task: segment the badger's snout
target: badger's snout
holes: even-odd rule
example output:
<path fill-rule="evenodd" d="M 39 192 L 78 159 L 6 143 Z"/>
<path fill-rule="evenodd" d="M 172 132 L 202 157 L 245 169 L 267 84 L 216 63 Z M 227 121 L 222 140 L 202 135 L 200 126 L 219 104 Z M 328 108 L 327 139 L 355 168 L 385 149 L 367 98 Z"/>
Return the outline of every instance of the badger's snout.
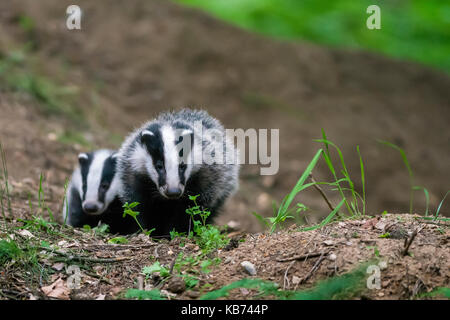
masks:
<path fill-rule="evenodd" d="M 168 188 L 166 194 L 169 198 L 178 198 L 182 195 L 183 191 L 182 192 L 181 188 L 176 187 L 174 188 Z"/>
<path fill-rule="evenodd" d="M 184 190 L 184 187 L 180 186 L 172 187 L 165 186 L 161 188 L 160 187 L 160 192 L 165 198 L 172 199 L 176 199 L 180 198 L 183 194 Z"/>
<path fill-rule="evenodd" d="M 103 205 L 103 204 L 97 201 L 85 201 L 82 206 L 84 211 L 88 214 L 93 215 L 97 215 L 102 213 Z"/>

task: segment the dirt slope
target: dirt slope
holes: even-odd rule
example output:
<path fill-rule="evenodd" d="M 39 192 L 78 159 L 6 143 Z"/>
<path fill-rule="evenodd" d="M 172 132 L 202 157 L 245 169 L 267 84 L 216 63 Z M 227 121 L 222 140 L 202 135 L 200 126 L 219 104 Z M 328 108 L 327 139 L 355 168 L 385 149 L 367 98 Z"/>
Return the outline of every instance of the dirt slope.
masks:
<path fill-rule="evenodd" d="M 237 219 L 244 231 L 257 232 L 262 228 L 249 212 L 254 211 L 267 215 L 271 213 L 271 200 L 280 201 L 292 187 L 320 145 L 311 140 L 321 137 L 320 129 L 324 127 L 329 138 L 341 146 L 350 172 L 359 188 L 359 161 L 356 154 L 356 145 L 360 146 L 366 168 L 368 212 L 406 212 L 409 204 L 408 176 L 398 153 L 378 144 L 375 139 L 390 140 L 405 149 L 415 174 L 415 184 L 425 186 L 430 192 L 430 206 L 434 209 L 450 186 L 449 157 L 450 79 L 447 75 L 414 64 L 396 61 L 368 53 L 328 49 L 305 43 L 286 43 L 248 33 L 213 19 L 202 13 L 164 1 L 133 0 L 124 5 L 119 0 L 106 2 L 78 1 L 84 12 L 81 31 L 68 31 L 65 27 L 65 10 L 71 1 L 22 0 L 0 4 L 0 62 L 28 43 L 32 46 L 18 66 L 23 73 L 48 79 L 70 93 L 60 95 L 82 117 L 45 111 L 46 102 L 38 94 L 17 90 L 3 73 L 0 80 L 0 139 L 6 151 L 12 194 L 14 218 L 29 216 L 28 198 L 36 207 L 39 174 L 45 175 L 45 197 L 54 213 L 60 212 L 64 181 L 70 175 L 78 152 L 97 147 L 118 147 L 125 134 L 162 110 L 188 106 L 206 109 L 223 121 L 227 128 L 280 128 L 280 172 L 272 177 L 260 177 L 258 166 L 243 166 L 240 191 L 228 204 L 218 224 Z M 318 259 L 288 267 L 289 263 L 276 261 L 276 257 L 315 252 L 331 246 L 337 256 L 336 263 L 328 259 L 302 288 L 310 286 L 315 280 L 348 271 L 360 261 L 374 257 L 373 246 L 379 247 L 381 257 L 388 257 L 395 267 L 389 271 L 382 294 L 368 293 L 369 298 L 408 298 L 440 286 L 448 286 L 448 233 L 430 225 L 419 236 L 413 247 L 414 256 L 399 256 L 404 240 L 378 238 L 383 231 L 349 222 L 344 225 L 337 224 L 320 232 L 300 233 L 284 232 L 270 238 L 267 234 L 247 235 L 244 243 L 235 250 L 220 253 L 223 263 L 203 279 L 202 285 L 211 282 L 216 289 L 228 282 L 246 276 L 238 264 L 247 258 L 256 264 L 259 276 L 293 290 L 292 276 L 304 277 Z M 133 287 L 142 267 L 148 263 L 148 251 L 135 256 L 132 268 L 119 269 L 111 275 L 113 286 L 95 286 L 84 293 L 91 298 L 108 291 L 111 299 L 127 288 Z M 311 208 L 311 222 L 327 213 L 327 206 L 313 189 L 298 198 Z M 96 245 L 103 241 L 81 237 L 76 244 L 84 243 L 102 256 L 108 256 L 109 251 L 98 251 Z M 415 211 L 423 211 L 425 202 L 422 194 L 416 194 Z M 322 163 L 315 172 L 316 180 L 329 178 Z M 232 294 L 232 298 L 248 298 L 254 293 L 241 290 Z M 410 220 L 404 228 L 411 233 L 418 225 Z M 142 238 L 131 238 L 130 245 L 142 245 Z M 326 189 L 331 200 L 337 203 L 338 196 Z M 450 210 L 447 202 L 440 211 L 445 214 Z M 173 243 L 164 248 L 176 250 L 179 244 Z M 170 255 L 162 254 L 165 263 L 170 264 Z M 123 278 L 123 283 L 115 283 L 114 277 Z M 330 238 L 334 241 L 332 245 L 323 244 Z M 350 239 L 356 231 L 361 238 Z M 32 27 L 23 24 L 29 17 Z M 180 298 L 190 298 L 185 292 Z"/>

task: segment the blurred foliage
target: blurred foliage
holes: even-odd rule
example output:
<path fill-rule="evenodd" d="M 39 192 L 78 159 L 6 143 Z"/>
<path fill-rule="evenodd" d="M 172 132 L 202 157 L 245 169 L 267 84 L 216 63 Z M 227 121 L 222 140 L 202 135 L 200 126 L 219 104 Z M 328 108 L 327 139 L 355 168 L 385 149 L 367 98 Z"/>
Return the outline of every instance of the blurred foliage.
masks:
<path fill-rule="evenodd" d="M 302 39 L 335 47 L 360 48 L 382 53 L 397 58 L 416 61 L 445 70 L 450 72 L 450 2 L 441 0 L 338 0 L 334 1 L 320 0 L 175 0 L 181 3 L 205 9 L 215 16 L 236 24 L 244 28 L 275 37 L 285 39 Z M 369 30 L 366 26 L 366 20 L 370 15 L 366 12 L 368 5 L 377 4 L 381 10 L 381 30 Z"/>

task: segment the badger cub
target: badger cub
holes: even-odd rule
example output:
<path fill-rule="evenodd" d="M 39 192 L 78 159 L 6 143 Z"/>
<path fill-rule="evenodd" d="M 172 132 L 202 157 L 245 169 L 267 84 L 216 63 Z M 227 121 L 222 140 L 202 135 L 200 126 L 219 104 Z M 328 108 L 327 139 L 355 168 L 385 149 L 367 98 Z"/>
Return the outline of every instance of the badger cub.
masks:
<path fill-rule="evenodd" d="M 102 149 L 88 153 L 79 153 L 78 158 L 79 165 L 74 171 L 70 182 L 68 186 L 66 196 L 63 207 L 63 221 L 72 226 L 77 227 L 81 227 L 87 225 L 94 227 L 98 225 L 100 221 L 109 225 L 112 233 L 129 233 L 137 231 L 136 224 L 128 218 L 122 218 L 123 209 L 121 201 L 118 197 L 120 184 L 116 174 L 116 169 L 117 153 L 112 150 Z"/>
<path fill-rule="evenodd" d="M 185 209 L 194 205 L 189 196 L 199 195 L 197 202 L 200 206 L 210 211 L 209 222 L 218 212 L 228 197 L 234 193 L 238 186 L 238 177 L 239 167 L 237 157 L 237 151 L 232 143 L 226 138 L 224 129 L 218 120 L 210 116 L 206 111 L 184 109 L 178 112 L 169 112 L 160 114 L 157 118 L 146 123 L 142 127 L 131 133 L 120 148 L 118 156 L 117 173 L 121 184 L 120 191 L 120 197 L 123 202 L 140 202 L 136 210 L 140 212 L 138 216 L 140 223 L 148 229 L 156 228 L 152 236 L 169 236 L 170 231 L 186 232 L 192 229 L 190 218 Z M 215 160 L 211 160 L 211 156 L 216 156 Z"/>

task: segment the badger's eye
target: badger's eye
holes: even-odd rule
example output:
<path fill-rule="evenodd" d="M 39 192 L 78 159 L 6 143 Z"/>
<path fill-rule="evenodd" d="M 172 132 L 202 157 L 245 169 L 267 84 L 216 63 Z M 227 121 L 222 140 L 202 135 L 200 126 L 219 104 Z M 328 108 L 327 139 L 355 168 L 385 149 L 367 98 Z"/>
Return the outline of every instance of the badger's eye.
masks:
<path fill-rule="evenodd" d="M 163 170 L 164 168 L 164 163 L 163 165 L 162 161 L 157 161 L 155 165 L 155 168 L 158 170 Z"/>
<path fill-rule="evenodd" d="M 110 184 L 107 182 L 103 182 L 100 184 L 100 188 L 104 190 L 107 190 L 109 188 Z"/>

